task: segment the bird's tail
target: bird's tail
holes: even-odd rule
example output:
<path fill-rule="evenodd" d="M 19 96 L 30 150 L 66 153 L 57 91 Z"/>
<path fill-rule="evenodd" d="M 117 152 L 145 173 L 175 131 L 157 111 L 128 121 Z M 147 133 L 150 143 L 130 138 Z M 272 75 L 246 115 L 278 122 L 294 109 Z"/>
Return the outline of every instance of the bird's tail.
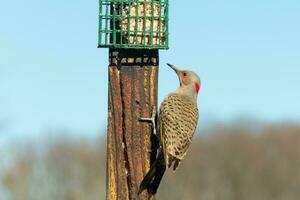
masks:
<path fill-rule="evenodd" d="M 162 152 L 159 152 L 158 156 L 150 168 L 149 172 L 146 175 L 142 181 L 140 185 L 139 191 L 138 195 L 139 194 L 144 190 L 147 189 L 149 193 L 153 195 L 156 194 L 158 188 L 162 178 L 165 172 L 166 168 L 165 162 L 164 160 L 164 156 Z"/>

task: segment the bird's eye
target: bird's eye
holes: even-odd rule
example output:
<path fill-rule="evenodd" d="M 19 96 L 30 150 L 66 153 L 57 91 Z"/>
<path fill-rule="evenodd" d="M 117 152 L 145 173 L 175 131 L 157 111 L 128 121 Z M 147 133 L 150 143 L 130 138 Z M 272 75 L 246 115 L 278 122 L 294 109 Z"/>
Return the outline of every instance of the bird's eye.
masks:
<path fill-rule="evenodd" d="M 187 73 L 185 72 L 182 74 L 185 76 L 187 76 Z"/>

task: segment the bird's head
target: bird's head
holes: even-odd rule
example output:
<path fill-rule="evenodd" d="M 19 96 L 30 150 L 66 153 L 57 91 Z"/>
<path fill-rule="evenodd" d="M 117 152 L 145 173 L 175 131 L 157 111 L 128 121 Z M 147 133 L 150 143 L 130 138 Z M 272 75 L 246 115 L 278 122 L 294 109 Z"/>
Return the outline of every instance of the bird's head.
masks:
<path fill-rule="evenodd" d="M 180 88 L 179 88 L 176 90 L 180 93 L 187 93 L 191 95 L 196 96 L 199 94 L 201 86 L 201 81 L 199 76 L 194 72 L 187 70 L 182 70 L 177 67 L 176 66 L 171 64 L 166 64 L 169 66 L 175 71 L 179 79 L 180 83 Z"/>

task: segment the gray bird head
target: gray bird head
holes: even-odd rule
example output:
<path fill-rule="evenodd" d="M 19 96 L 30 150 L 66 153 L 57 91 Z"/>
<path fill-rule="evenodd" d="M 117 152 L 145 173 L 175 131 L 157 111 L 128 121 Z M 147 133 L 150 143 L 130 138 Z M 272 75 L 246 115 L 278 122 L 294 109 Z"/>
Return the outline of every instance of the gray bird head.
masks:
<path fill-rule="evenodd" d="M 186 92 L 191 93 L 191 95 L 197 94 L 196 95 L 197 97 L 201 87 L 201 82 L 200 78 L 195 72 L 187 70 L 182 70 L 175 66 L 176 65 L 168 64 L 167 62 L 167 65 L 171 67 L 176 73 L 179 79 L 180 83 L 180 87 L 178 90 L 179 93 L 186 93 Z M 183 89 L 180 89 L 181 88 Z"/>

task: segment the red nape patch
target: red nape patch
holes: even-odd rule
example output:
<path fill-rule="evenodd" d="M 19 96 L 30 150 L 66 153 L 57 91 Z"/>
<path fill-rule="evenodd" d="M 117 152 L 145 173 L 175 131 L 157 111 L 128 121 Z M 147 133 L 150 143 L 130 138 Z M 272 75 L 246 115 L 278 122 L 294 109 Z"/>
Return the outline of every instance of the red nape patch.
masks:
<path fill-rule="evenodd" d="M 198 94 L 200 90 L 200 84 L 196 82 L 195 84 L 195 88 L 197 93 Z"/>

